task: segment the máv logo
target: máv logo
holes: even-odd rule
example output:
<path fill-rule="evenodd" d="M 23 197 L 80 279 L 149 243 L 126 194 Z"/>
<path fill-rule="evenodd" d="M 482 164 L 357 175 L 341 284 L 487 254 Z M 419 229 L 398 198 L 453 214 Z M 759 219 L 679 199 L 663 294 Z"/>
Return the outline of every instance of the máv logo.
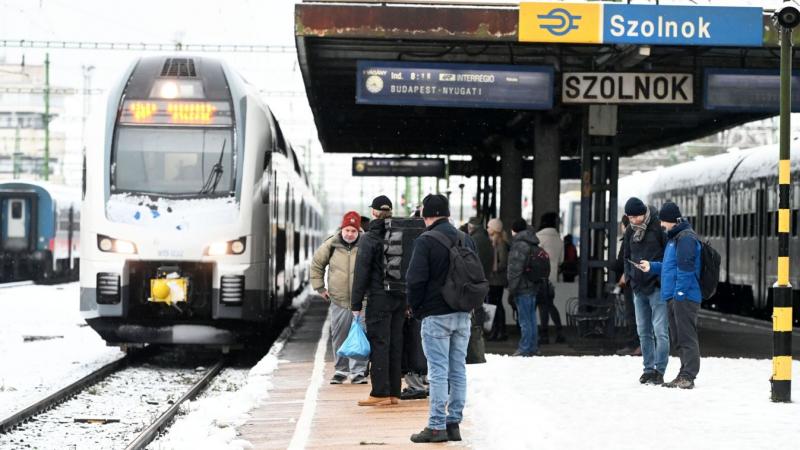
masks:
<path fill-rule="evenodd" d="M 580 27 L 575 23 L 580 20 L 582 16 L 572 15 L 566 10 L 562 8 L 555 8 L 548 12 L 547 14 L 537 15 L 537 18 L 543 21 L 548 21 L 539 25 L 540 28 L 545 30 L 555 36 L 563 36 L 567 34 L 572 30 L 576 30 Z"/>

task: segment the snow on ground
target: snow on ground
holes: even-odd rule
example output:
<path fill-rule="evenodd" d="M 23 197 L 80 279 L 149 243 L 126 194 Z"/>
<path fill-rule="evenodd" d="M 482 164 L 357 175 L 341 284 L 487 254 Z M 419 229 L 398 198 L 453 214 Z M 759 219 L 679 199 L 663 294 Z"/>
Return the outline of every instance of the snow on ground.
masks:
<path fill-rule="evenodd" d="M 466 437 L 471 448 L 492 449 L 620 449 L 640 450 L 722 448 L 727 449 L 796 448 L 800 439 L 800 404 L 797 400 L 800 383 L 794 382 L 795 404 L 778 404 L 770 402 L 771 360 L 704 358 L 694 391 L 640 385 L 641 358 L 608 356 L 598 357 L 551 357 L 517 358 L 487 354 L 487 364 L 468 366 L 468 396 L 464 419 L 469 423 Z M 670 358 L 666 378 L 670 380 L 676 376 L 680 363 L 677 358 Z M 800 362 L 794 361 L 793 374 L 800 374 Z"/>
<path fill-rule="evenodd" d="M 285 334 L 272 345 L 266 356 L 250 369 L 227 368 L 212 383 L 208 390 L 196 400 L 190 402 L 182 410 L 181 414 L 165 435 L 161 436 L 147 448 L 156 450 L 175 449 L 198 450 L 196 449 L 235 450 L 253 447 L 248 441 L 238 438 L 237 428 L 245 423 L 249 417 L 249 412 L 258 406 L 268 396 L 272 386 L 272 375 L 280 363 L 287 361 L 278 359 L 289 335 Z M 293 300 L 293 306 L 303 312 L 308 306 L 308 289 Z"/>
<path fill-rule="evenodd" d="M 78 282 L 64 285 L 48 286 L 29 285 L 0 289 L 0 372 L 0 418 L 4 418 L 23 407 L 80 378 L 99 367 L 124 355 L 116 348 L 107 346 L 93 330 L 86 325 L 79 312 L 79 287 Z M 60 338 L 45 340 L 25 341 L 24 336 L 64 336 Z"/>

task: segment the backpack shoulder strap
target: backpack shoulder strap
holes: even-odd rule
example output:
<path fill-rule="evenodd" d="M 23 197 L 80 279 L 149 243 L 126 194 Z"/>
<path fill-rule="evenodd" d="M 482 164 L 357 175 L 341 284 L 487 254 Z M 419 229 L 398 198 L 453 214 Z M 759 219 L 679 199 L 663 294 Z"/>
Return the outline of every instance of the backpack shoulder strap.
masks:
<path fill-rule="evenodd" d="M 448 236 L 441 232 L 434 230 L 430 230 L 432 231 L 427 231 L 423 234 L 431 237 L 444 246 L 449 249 L 457 244 L 457 242 L 453 242 Z"/>

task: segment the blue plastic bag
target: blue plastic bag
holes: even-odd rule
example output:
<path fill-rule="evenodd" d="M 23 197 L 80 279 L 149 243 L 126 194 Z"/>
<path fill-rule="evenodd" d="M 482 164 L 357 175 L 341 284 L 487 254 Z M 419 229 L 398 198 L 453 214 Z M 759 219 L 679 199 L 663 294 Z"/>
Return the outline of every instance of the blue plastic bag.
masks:
<path fill-rule="evenodd" d="M 354 319 L 351 324 L 348 336 L 337 351 L 338 356 L 346 357 L 357 360 L 364 360 L 368 359 L 371 351 L 370 344 L 362 327 L 359 322 L 361 320 Z"/>

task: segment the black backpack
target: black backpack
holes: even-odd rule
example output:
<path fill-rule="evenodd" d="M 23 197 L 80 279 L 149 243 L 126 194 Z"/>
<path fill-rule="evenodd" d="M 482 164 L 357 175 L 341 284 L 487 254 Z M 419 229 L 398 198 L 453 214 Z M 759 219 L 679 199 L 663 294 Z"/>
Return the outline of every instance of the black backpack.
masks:
<path fill-rule="evenodd" d="M 527 263 L 524 270 L 524 276 L 531 282 L 538 283 L 545 279 L 549 279 L 551 270 L 549 254 L 544 249 L 537 245 L 533 244 L 531 247 L 528 257 Z"/>
<path fill-rule="evenodd" d="M 700 274 L 698 278 L 698 282 L 701 292 L 702 297 L 705 301 L 709 299 L 715 294 L 719 282 L 719 278 L 721 261 L 721 257 L 717 250 L 712 247 L 708 241 L 702 241 L 692 229 L 681 233 L 692 234 L 701 245 L 700 253 L 701 263 Z"/>
<path fill-rule="evenodd" d="M 465 237 L 464 232 L 458 231 L 458 238 L 454 241 L 442 232 L 436 231 L 429 231 L 423 234 L 431 237 L 449 249 L 449 266 L 442 292 L 445 302 L 453 309 L 457 311 L 468 312 L 483 304 L 489 289 L 489 284 L 485 276 L 482 264 L 476 252 L 464 245 Z"/>
<path fill-rule="evenodd" d="M 384 290 L 391 293 L 406 294 L 406 282 L 405 277 L 412 254 L 414 240 L 425 231 L 424 219 L 418 218 L 390 218 L 385 220 L 385 233 L 383 243 L 384 265 Z"/>

